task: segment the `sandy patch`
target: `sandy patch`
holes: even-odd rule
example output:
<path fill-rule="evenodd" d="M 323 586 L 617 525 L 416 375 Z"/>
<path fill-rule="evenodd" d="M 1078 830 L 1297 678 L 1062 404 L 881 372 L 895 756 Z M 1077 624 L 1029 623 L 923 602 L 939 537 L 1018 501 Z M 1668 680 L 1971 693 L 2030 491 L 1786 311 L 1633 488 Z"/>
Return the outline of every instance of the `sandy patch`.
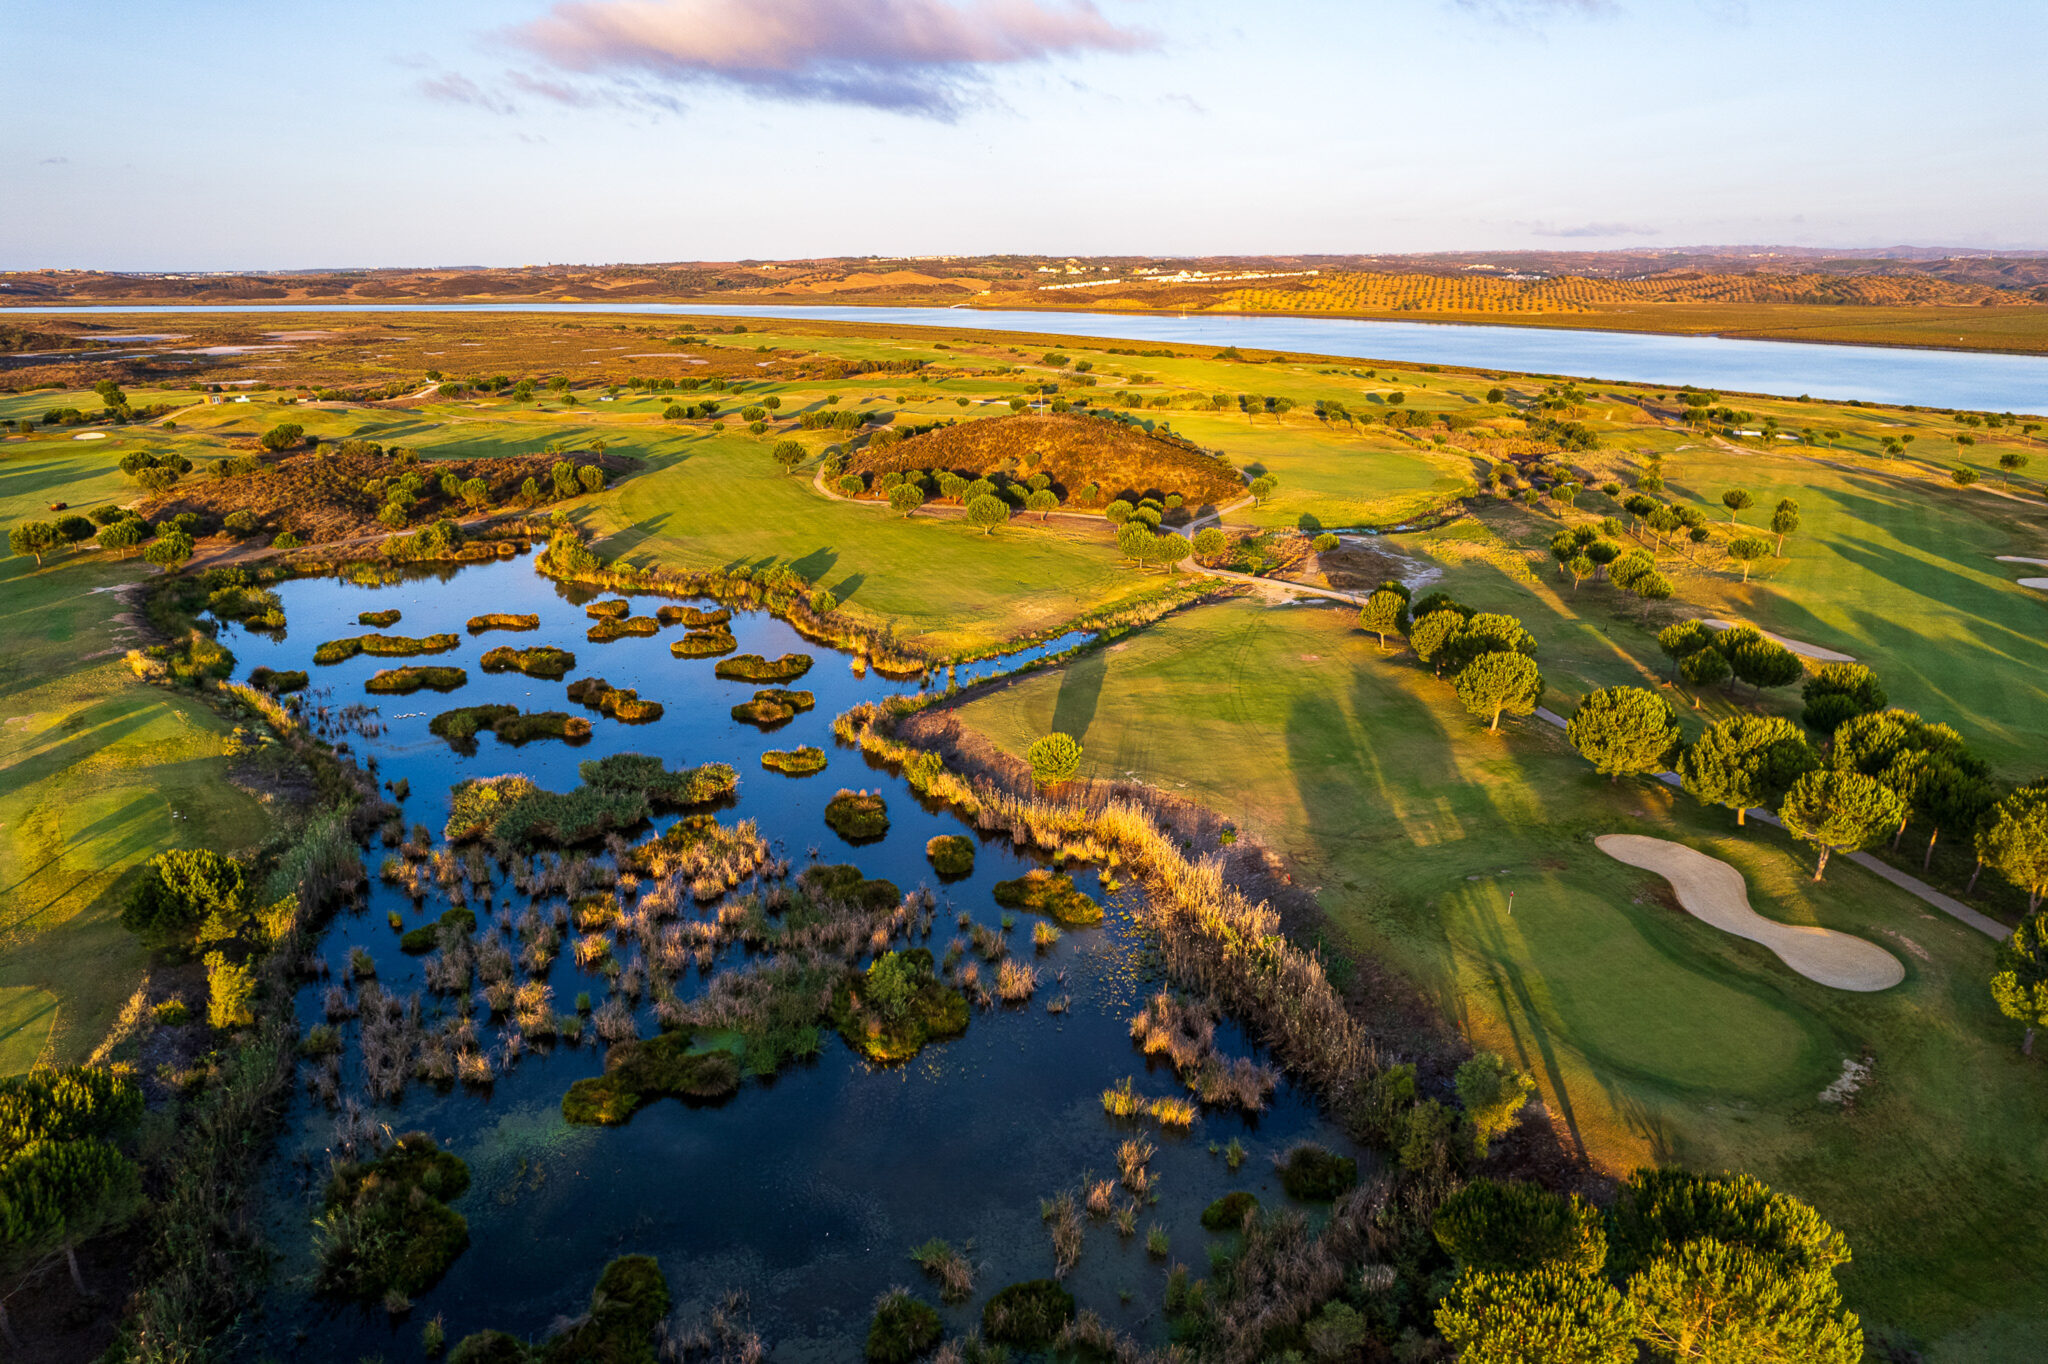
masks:
<path fill-rule="evenodd" d="M 1609 834 L 1595 840 L 1601 851 L 1619 861 L 1663 875 L 1671 884 L 1683 909 L 1698 919 L 1727 933 L 1765 945 L 1792 969 L 1814 981 L 1838 989 L 1867 992 L 1889 989 L 1904 979 L 1904 966 L 1887 951 L 1861 938 L 1818 927 L 1786 925 L 1759 916 L 1749 905 L 1744 877 L 1730 864 L 1668 840 L 1632 835 Z"/>
<path fill-rule="evenodd" d="M 76 434 L 72 438 L 77 441 L 90 441 L 106 439 L 106 433 L 100 432 L 86 432 Z"/>
<path fill-rule="evenodd" d="M 2048 567 L 2048 559 L 2023 557 L 2019 556 L 1996 556 L 1996 562 L 2012 563 L 2036 566 Z"/>
<path fill-rule="evenodd" d="M 1797 655 L 1818 661 L 1847 663 L 1856 661 L 1853 656 L 1780 636 L 1767 631 L 1759 631 L 1765 638 L 1777 643 Z M 1741 623 L 1717 619 L 1707 619 L 1704 623 L 1718 630 L 1732 628 Z"/>
<path fill-rule="evenodd" d="M 2036 578 L 2024 578 L 2016 581 L 2019 586 L 2037 590 L 2048 591 L 2048 577 L 2038 577 Z"/>

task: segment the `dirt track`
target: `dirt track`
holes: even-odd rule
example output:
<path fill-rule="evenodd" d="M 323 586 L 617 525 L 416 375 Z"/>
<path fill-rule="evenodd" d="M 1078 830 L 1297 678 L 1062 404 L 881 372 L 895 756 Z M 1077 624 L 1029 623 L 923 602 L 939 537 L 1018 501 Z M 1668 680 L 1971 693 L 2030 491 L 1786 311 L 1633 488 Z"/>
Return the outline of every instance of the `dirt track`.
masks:
<path fill-rule="evenodd" d="M 1681 906 L 1694 917 L 1727 933 L 1765 945 L 1798 974 L 1833 988 L 1865 992 L 1888 989 L 1904 980 L 1904 966 L 1888 952 L 1861 938 L 1817 927 L 1787 925 L 1758 916 L 1748 903 L 1745 878 L 1729 864 L 1672 841 L 1636 835 L 1609 834 L 1595 840 L 1601 851 L 1620 861 L 1664 876 L 1672 885 Z"/>

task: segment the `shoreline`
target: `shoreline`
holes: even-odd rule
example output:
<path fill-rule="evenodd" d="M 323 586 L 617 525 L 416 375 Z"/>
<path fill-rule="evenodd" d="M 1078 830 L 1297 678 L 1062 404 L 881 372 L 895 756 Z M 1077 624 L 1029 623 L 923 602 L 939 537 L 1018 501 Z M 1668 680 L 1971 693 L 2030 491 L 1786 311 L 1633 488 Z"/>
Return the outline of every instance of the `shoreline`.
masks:
<path fill-rule="evenodd" d="M 21 302 L 0 299 L 0 315 L 74 316 L 125 313 L 243 313 L 352 310 L 367 311 L 517 311 L 525 308 L 617 310 L 638 308 L 827 309 L 927 309 L 937 311 L 1078 313 L 1101 317 L 1197 319 L 1254 319 L 1304 322 L 1339 321 L 1444 327 L 1491 328 L 1695 340 L 1826 346 L 1856 350 L 1891 350 L 2048 359 L 2048 334 L 2039 349 L 1932 342 L 1877 340 L 1861 341 L 1763 334 L 1736 329 L 1687 330 L 1599 324 L 1574 313 L 1569 321 L 1493 315 L 1470 319 L 1443 314 L 1409 315 L 1363 312 L 1302 312 L 1249 309 L 1202 309 L 1191 312 L 1167 307 L 1112 307 L 1024 302 L 862 301 L 839 300 L 730 302 L 698 296 L 623 300 L 489 297 L 409 298 L 369 301 L 340 297 L 269 301 L 208 302 L 165 300 L 131 300 L 119 302 Z"/>

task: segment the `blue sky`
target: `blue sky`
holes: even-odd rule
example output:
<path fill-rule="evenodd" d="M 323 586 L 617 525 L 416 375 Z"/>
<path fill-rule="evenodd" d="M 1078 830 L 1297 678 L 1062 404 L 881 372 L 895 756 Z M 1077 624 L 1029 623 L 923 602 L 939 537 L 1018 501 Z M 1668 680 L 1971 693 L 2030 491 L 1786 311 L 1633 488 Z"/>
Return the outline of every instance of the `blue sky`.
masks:
<path fill-rule="evenodd" d="M 340 0 L 0 0 L 8 52 L 0 93 L 0 268 L 211 269 L 767 258 L 818 254 L 1347 252 L 1749 243 L 2048 247 L 2048 87 L 2027 55 L 2048 51 L 2048 3 L 1860 0 L 1273 0 L 1261 5 L 1190 0 Z"/>

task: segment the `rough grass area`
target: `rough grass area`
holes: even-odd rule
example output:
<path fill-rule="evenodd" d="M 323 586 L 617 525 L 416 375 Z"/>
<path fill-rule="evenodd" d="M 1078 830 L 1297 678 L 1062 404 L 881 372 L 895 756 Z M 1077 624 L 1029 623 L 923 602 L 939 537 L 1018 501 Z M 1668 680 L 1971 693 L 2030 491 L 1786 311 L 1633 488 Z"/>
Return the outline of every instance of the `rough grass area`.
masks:
<path fill-rule="evenodd" d="M 2048 1328 L 2037 1285 L 2048 1272 L 2048 1252 L 2002 1213 L 2048 1183 L 2048 1093 L 1985 989 L 1993 944 L 1850 864 L 1814 884 L 1809 850 L 1654 783 L 1609 785 L 1546 727 L 1528 721 L 1489 738 L 1426 671 L 1377 649 L 1346 612 L 1222 604 L 1163 621 L 1123 648 L 1025 679 L 965 707 L 964 717 L 1014 754 L 1055 728 L 1087 745 L 1083 776 L 1135 775 L 1205 803 L 1285 856 L 1331 917 L 1324 944 L 1340 974 L 1351 953 L 1394 966 L 1470 1038 L 1532 1070 L 1565 1147 L 1613 1171 L 1653 1162 L 1744 1169 L 1811 1202 L 1848 1236 L 1855 1253 L 1844 1287 L 1866 1321 L 1913 1331 L 1941 1358 L 1996 1360 L 1995 1342 Z M 1729 938 L 1670 907 L 1657 879 L 1608 860 L 1590 841 L 1608 831 L 1677 839 L 1741 869 L 1760 914 L 1858 934 L 1896 951 L 1908 971 L 1903 985 L 1869 997 L 1825 989 L 1788 971 L 1766 949 Z M 1870 1056 L 1880 1077 L 1845 1106 L 1819 1100 L 1847 1060 Z"/>
<path fill-rule="evenodd" d="M 1041 472 L 1051 478 L 1055 489 L 1070 499 L 1090 485 L 1099 493 L 1081 505 L 1100 507 L 1115 499 L 1180 495 L 1193 506 L 1221 505 L 1244 496 L 1244 481 L 1229 463 L 1196 446 L 1116 421 L 1079 416 L 1023 414 L 970 420 L 879 447 L 871 444 L 858 451 L 848 467 L 857 472 L 950 470 L 970 479 L 997 472 L 1021 481 Z"/>

